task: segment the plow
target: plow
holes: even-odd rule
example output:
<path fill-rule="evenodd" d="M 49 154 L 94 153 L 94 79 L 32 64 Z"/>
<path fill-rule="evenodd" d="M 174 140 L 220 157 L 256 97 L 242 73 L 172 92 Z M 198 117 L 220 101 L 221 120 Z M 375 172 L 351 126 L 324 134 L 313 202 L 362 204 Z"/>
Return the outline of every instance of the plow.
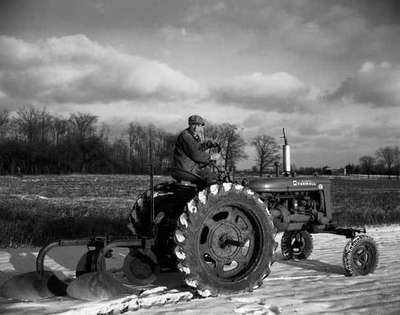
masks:
<path fill-rule="evenodd" d="M 295 177 L 290 168 L 290 149 L 284 132 L 283 167 L 276 163 L 275 177 L 251 179 L 243 179 L 241 183 L 232 180 L 229 173 L 215 167 L 218 176 L 215 183 L 209 184 L 196 175 L 179 169 L 169 169 L 173 180 L 154 185 L 152 166 L 150 170 L 150 188 L 141 194 L 136 201 L 128 218 L 128 226 L 131 236 L 122 238 L 98 237 L 76 240 L 57 240 L 49 243 L 40 249 L 36 261 L 36 271 L 12 278 L 2 285 L 2 294 L 10 298 L 25 299 L 21 283 L 29 282 L 41 299 L 55 295 L 67 295 L 75 298 L 92 299 L 106 299 L 131 292 L 129 288 L 118 282 L 107 270 L 107 260 L 116 248 L 125 248 L 128 252 L 121 267 L 125 278 L 132 285 L 145 286 L 155 282 L 161 272 L 180 272 L 183 276 L 185 284 L 202 297 L 253 291 L 261 286 L 270 273 L 277 245 L 275 239 L 277 232 L 282 232 L 281 249 L 283 260 L 307 260 L 313 251 L 313 234 L 326 233 L 341 235 L 349 239 L 342 253 L 344 276 L 360 276 L 374 272 L 378 263 L 378 249 L 374 240 L 366 234 L 365 228 L 340 227 L 334 223 L 329 179 L 321 177 Z M 86 246 L 88 250 L 77 262 L 74 280 L 62 281 L 51 272 L 45 269 L 45 258 L 53 248 L 67 246 Z M 103 293 L 89 295 L 83 294 L 100 283 Z"/>

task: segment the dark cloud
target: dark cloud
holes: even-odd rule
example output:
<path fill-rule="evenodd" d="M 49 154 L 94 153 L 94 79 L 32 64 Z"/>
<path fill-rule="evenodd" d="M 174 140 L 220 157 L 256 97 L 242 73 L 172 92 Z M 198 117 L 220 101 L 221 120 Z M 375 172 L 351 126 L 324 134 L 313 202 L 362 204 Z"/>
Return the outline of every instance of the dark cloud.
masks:
<path fill-rule="evenodd" d="M 397 0 L 383 0 L 379 1 L 373 0 L 343 0 L 329 1 L 309 0 L 289 1 L 282 1 L 282 7 L 288 12 L 299 17 L 304 20 L 316 20 L 323 24 L 330 24 L 335 22 L 335 18 L 340 17 L 359 17 L 365 20 L 368 24 L 375 25 L 400 24 L 400 2 Z"/>
<path fill-rule="evenodd" d="M 338 89 L 332 93 L 327 95 L 326 98 L 329 101 L 341 99 L 347 97 L 358 103 L 362 103 L 376 107 L 397 107 L 400 103 L 400 67 L 385 62 L 380 64 L 376 64 L 366 61 L 358 73 L 354 76 L 343 81 Z"/>
<path fill-rule="evenodd" d="M 53 35 L 69 34 L 78 32 L 89 33 L 93 30 L 104 29 L 124 30 L 141 28 L 156 29 L 166 24 L 174 25 L 181 20 L 185 13 L 191 5 L 190 1 L 178 0 L 148 0 L 144 1 L 116 0 L 111 1 L 105 0 L 42 0 L 38 1 L 22 0 L 2 0 L 0 3 L 0 29 L 11 35 L 20 35 L 26 32 L 34 31 L 47 33 L 53 31 Z"/>
<path fill-rule="evenodd" d="M 382 0 L 378 1 L 372 0 L 352 0 L 350 1 L 342 0 L 342 4 L 349 7 L 353 8 L 355 12 L 365 17 L 367 21 L 376 25 L 400 24 L 400 2 L 397 0 Z"/>
<path fill-rule="evenodd" d="M 392 126 L 377 125 L 373 126 L 361 126 L 357 128 L 356 127 L 356 132 L 360 138 L 368 138 L 381 139 L 382 143 L 393 142 L 394 139 L 400 139 L 400 126 Z"/>
<path fill-rule="evenodd" d="M 323 150 L 330 152 L 329 151 L 333 154 L 337 151 L 348 150 L 354 149 L 354 145 L 355 144 L 350 141 L 344 141 L 343 137 L 340 136 L 338 137 L 321 136 L 312 140 L 313 147 L 318 150 L 318 149 Z"/>
<path fill-rule="evenodd" d="M 301 126 L 298 128 L 298 131 L 300 135 L 309 136 L 315 136 L 319 134 L 320 132 L 320 130 L 315 126 L 311 124 L 307 125 Z"/>
<path fill-rule="evenodd" d="M 263 116 L 262 115 L 252 114 L 245 118 L 242 123 L 244 127 L 249 129 L 261 126 L 265 123 L 265 120 Z"/>
<path fill-rule="evenodd" d="M 5 0 L 0 2 L 0 30 L 5 34 L 26 38 L 26 35 L 45 37 L 82 33 L 99 39 L 103 36 L 115 42 L 146 37 L 155 38 L 160 30 L 183 30 L 192 36 L 209 34 L 225 41 L 243 38 L 236 50 L 237 54 L 251 55 L 278 54 L 287 53 L 292 59 L 299 58 L 301 63 L 313 63 L 318 59 L 326 65 L 336 61 L 347 63 L 380 56 L 386 60 L 399 60 L 400 42 L 397 35 L 400 31 L 399 16 L 399 1 L 347 0 L 324 1 L 314 0 L 283 0 L 261 1 L 257 0 L 235 1 L 218 1 L 208 0 L 196 1 L 174 0 L 153 0 L 141 1 L 119 0 L 112 1 L 100 0 L 42 0 L 38 1 L 20 0 Z M 207 49 L 207 42 L 201 49 Z M 282 67 L 282 71 L 291 71 Z M 306 64 L 305 69 L 311 65 Z"/>
<path fill-rule="evenodd" d="M 4 30 L 43 29 L 54 26 L 66 27 L 73 32 L 99 28 L 109 28 L 122 29 L 135 27 L 146 28 L 158 28 L 164 25 L 180 26 L 184 23 L 202 28 L 207 26 L 228 27 L 233 25 L 248 29 L 252 28 L 266 30 L 266 26 L 284 22 L 279 20 L 284 16 L 290 17 L 301 22 L 316 20 L 322 23 L 332 23 L 339 16 L 357 16 L 376 24 L 398 24 L 400 16 L 400 5 L 398 0 L 341 0 L 331 1 L 309 0 L 283 0 L 261 1 L 257 0 L 235 1 L 224 1 L 206 0 L 198 1 L 176 0 L 148 0 L 144 1 L 116 0 L 111 1 L 103 0 L 42 0 L 38 1 L 22 0 L 1 0 L 0 5 L 0 29 Z M 337 8 L 343 8 L 339 12 Z"/>
<path fill-rule="evenodd" d="M 399 1 L 350 1 L 346 0 L 328 1 L 309 0 L 289 1 L 277 0 L 273 1 L 246 1 L 224 2 L 192 7 L 188 12 L 188 27 L 194 28 L 200 32 L 210 32 L 221 35 L 224 39 L 231 36 L 247 36 L 248 41 L 242 41 L 242 45 L 236 52 L 241 55 L 271 56 L 282 53 L 293 59 L 298 58 L 301 63 L 307 62 L 308 67 L 320 62 L 319 67 L 325 68 L 334 63 L 333 67 L 334 71 L 341 67 L 347 67 L 350 63 L 377 57 L 395 61 L 400 60 L 400 43 L 397 36 L 400 32 L 399 15 Z"/>

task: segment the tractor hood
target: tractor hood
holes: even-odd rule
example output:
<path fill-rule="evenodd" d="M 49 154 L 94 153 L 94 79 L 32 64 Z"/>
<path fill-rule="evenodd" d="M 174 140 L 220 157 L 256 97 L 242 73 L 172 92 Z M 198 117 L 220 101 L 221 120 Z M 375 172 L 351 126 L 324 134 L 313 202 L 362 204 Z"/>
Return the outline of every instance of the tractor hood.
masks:
<path fill-rule="evenodd" d="M 249 183 L 249 187 L 254 191 L 259 193 L 264 192 L 271 192 L 294 191 L 308 191 L 313 190 L 317 191 L 330 189 L 331 184 L 330 180 L 325 178 L 311 177 L 279 177 L 275 178 L 266 178 L 252 179 Z"/>

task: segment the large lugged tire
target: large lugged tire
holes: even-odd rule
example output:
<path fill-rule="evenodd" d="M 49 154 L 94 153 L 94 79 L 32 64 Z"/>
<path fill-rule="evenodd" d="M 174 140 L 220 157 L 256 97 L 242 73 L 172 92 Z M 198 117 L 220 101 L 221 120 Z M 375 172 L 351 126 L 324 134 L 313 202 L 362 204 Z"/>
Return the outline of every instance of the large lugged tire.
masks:
<path fill-rule="evenodd" d="M 283 235 L 281 241 L 281 249 L 283 257 L 287 259 L 296 259 L 300 260 L 307 259 L 311 255 L 313 248 L 313 242 L 312 235 L 308 232 L 303 230 L 301 231 L 286 231 Z"/>
<path fill-rule="evenodd" d="M 205 296 L 247 291 L 251 291 L 261 285 L 263 279 L 269 275 L 274 247 L 274 230 L 270 213 L 260 198 L 252 191 L 242 186 L 229 183 L 225 183 L 220 185 L 216 184 L 200 192 L 187 204 L 183 213 L 179 218 L 175 235 L 176 246 L 175 253 L 179 262 L 178 267 L 185 275 L 185 280 L 188 285 L 196 288 L 200 295 Z"/>
<path fill-rule="evenodd" d="M 347 276 L 366 275 L 373 272 L 376 268 L 378 264 L 379 255 L 376 243 L 370 236 L 364 234 L 357 236 L 346 244 L 343 254 L 343 264 L 345 271 L 345 275 Z"/>

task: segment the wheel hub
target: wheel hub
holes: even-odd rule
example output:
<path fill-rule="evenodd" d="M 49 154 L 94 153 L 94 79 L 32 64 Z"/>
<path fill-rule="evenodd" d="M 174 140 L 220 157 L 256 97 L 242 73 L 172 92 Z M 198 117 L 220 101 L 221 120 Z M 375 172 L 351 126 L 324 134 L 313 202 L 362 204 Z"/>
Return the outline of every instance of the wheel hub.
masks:
<path fill-rule="evenodd" d="M 240 230 L 232 224 L 223 222 L 225 223 L 218 224 L 211 232 L 209 240 L 209 247 L 211 250 L 212 256 L 218 260 L 223 261 L 227 260 L 235 256 L 240 249 L 240 247 L 232 244 L 232 243 L 241 241 L 241 237 Z"/>
<path fill-rule="evenodd" d="M 292 243 L 292 247 L 294 254 L 299 253 L 301 253 L 305 246 L 305 241 L 303 237 L 302 237 L 300 233 L 297 233 L 293 239 Z"/>
<path fill-rule="evenodd" d="M 363 269 L 367 268 L 369 261 L 369 251 L 368 247 L 361 247 L 355 252 L 354 257 L 354 261 L 357 266 L 361 269 Z"/>
<path fill-rule="evenodd" d="M 199 249 L 201 253 L 205 267 L 213 271 L 214 275 L 220 278 L 232 278 L 248 269 L 248 266 L 252 264 L 253 254 L 257 234 L 252 223 L 243 209 L 233 206 L 225 206 L 205 220 L 200 239 Z"/>

